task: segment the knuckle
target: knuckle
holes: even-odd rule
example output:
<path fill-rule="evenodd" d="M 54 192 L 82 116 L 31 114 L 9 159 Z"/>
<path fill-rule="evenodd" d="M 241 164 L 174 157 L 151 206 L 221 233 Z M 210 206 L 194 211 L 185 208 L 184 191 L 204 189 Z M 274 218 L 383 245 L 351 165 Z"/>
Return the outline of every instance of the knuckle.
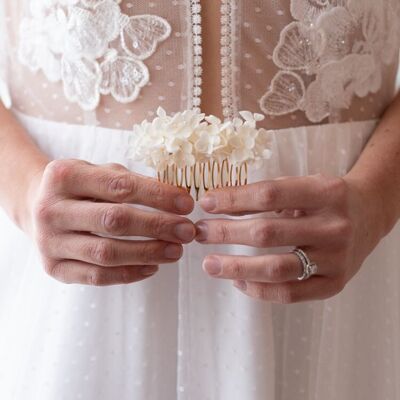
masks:
<path fill-rule="evenodd" d="M 138 260 L 143 263 L 146 264 L 154 260 L 155 257 L 157 256 L 154 250 L 150 244 L 151 243 L 144 243 L 136 249 L 136 253 L 135 255 Z"/>
<path fill-rule="evenodd" d="M 96 265 L 106 266 L 111 264 L 115 258 L 115 253 L 114 248 L 108 241 L 102 240 L 97 240 L 97 243 L 89 248 L 90 257 Z"/>
<path fill-rule="evenodd" d="M 152 182 L 143 186 L 143 190 L 146 190 L 146 194 L 152 197 L 156 202 L 165 201 L 166 193 L 166 188 L 158 182 Z M 172 189 L 172 186 L 168 188 Z"/>
<path fill-rule="evenodd" d="M 223 223 L 219 224 L 218 223 L 217 234 L 217 239 L 223 243 L 227 243 L 229 242 L 231 237 L 231 233 L 227 225 Z"/>
<path fill-rule="evenodd" d="M 52 218 L 52 212 L 48 204 L 48 203 L 41 201 L 43 202 L 38 202 L 33 208 L 33 216 L 35 220 L 41 223 L 48 223 Z"/>
<path fill-rule="evenodd" d="M 158 238 L 162 236 L 166 226 L 167 226 L 166 221 L 162 214 L 155 214 L 150 221 L 146 223 L 151 224 L 151 230 L 154 237 Z"/>
<path fill-rule="evenodd" d="M 277 282 L 281 280 L 285 277 L 285 265 L 284 265 L 278 260 L 271 262 L 269 266 L 267 268 L 267 274 L 269 278 L 272 282 Z"/>
<path fill-rule="evenodd" d="M 103 215 L 102 220 L 102 224 L 105 231 L 110 234 L 119 235 L 123 235 L 127 232 L 129 225 L 129 221 L 127 213 L 124 207 L 117 205 L 113 205 L 106 209 Z"/>
<path fill-rule="evenodd" d="M 44 176 L 48 178 L 50 182 L 54 183 L 61 184 L 70 176 L 72 170 L 78 161 L 79 160 L 67 159 L 56 159 L 58 160 L 53 160 L 48 163 L 44 171 Z"/>
<path fill-rule="evenodd" d="M 263 247 L 267 246 L 273 242 L 276 235 L 276 231 L 275 227 L 270 222 L 264 221 L 263 222 L 257 223 L 253 225 L 250 235 L 256 246 Z"/>
<path fill-rule="evenodd" d="M 94 268 L 87 273 L 87 284 L 93 286 L 103 286 L 107 284 L 108 282 L 107 275 L 102 271 L 98 269 Z"/>
<path fill-rule="evenodd" d="M 49 248 L 49 239 L 48 235 L 47 235 L 42 232 L 40 232 L 35 235 L 35 241 L 36 245 L 39 250 L 41 254 L 45 254 L 48 252 Z"/>
<path fill-rule="evenodd" d="M 279 191 L 278 187 L 274 182 L 270 181 L 266 182 L 265 182 L 260 186 L 259 191 L 258 198 L 259 196 L 259 201 L 263 207 L 263 208 L 267 209 L 272 206 L 273 207 L 277 202 L 279 195 Z"/>
<path fill-rule="evenodd" d="M 68 284 L 72 283 L 68 277 L 67 270 L 66 266 L 61 263 L 60 263 L 53 265 L 51 277 L 52 276 L 55 279 L 63 283 Z"/>
<path fill-rule="evenodd" d="M 350 240 L 353 234 L 354 228 L 349 218 L 342 218 L 332 223 L 331 228 L 331 235 L 337 239 L 341 242 L 346 242 Z"/>
<path fill-rule="evenodd" d="M 327 199 L 331 199 L 339 204 L 343 204 L 346 200 L 347 196 L 347 185 L 344 179 L 339 177 L 334 177 L 318 174 L 323 176 L 319 178 L 322 193 Z"/>
<path fill-rule="evenodd" d="M 114 196 L 117 201 L 121 202 L 125 200 L 127 196 L 135 191 L 135 180 L 132 174 L 126 173 L 114 178 L 112 178 L 108 184 L 108 191 Z"/>
<path fill-rule="evenodd" d="M 331 190 L 332 191 L 338 194 L 344 195 L 347 191 L 347 185 L 344 179 L 340 177 L 332 177 L 326 181 Z"/>
<path fill-rule="evenodd" d="M 226 193 L 225 201 L 227 208 L 234 209 L 237 201 L 237 198 L 234 192 L 229 190 Z"/>
<path fill-rule="evenodd" d="M 54 277 L 55 271 L 55 265 L 53 261 L 52 263 L 52 260 L 44 258 L 43 260 L 42 258 L 42 264 L 44 272 L 50 276 Z"/>
<path fill-rule="evenodd" d="M 267 292 L 263 284 L 255 284 L 251 292 L 252 296 L 253 297 L 257 299 L 263 300 L 267 300 Z"/>
<path fill-rule="evenodd" d="M 56 217 L 56 211 L 53 203 L 48 202 L 44 199 L 40 201 L 39 201 L 33 206 L 32 213 L 33 219 L 41 225 L 49 225 L 53 222 Z"/>
<path fill-rule="evenodd" d="M 132 273 L 125 269 L 120 272 L 120 274 L 119 279 L 121 283 L 125 284 L 131 282 L 132 280 Z"/>
<path fill-rule="evenodd" d="M 117 171 L 127 171 L 127 168 L 121 164 L 117 163 L 110 163 L 106 164 L 106 166 Z"/>
<path fill-rule="evenodd" d="M 133 273 L 133 271 L 129 269 L 125 269 L 121 271 L 119 279 L 122 284 L 128 284 L 137 281 L 138 279 L 137 273 Z"/>
<path fill-rule="evenodd" d="M 230 274 L 233 280 L 234 279 L 239 279 L 244 277 L 245 275 L 246 269 L 244 265 L 241 261 L 237 260 L 233 260 L 231 263 L 230 270 Z"/>

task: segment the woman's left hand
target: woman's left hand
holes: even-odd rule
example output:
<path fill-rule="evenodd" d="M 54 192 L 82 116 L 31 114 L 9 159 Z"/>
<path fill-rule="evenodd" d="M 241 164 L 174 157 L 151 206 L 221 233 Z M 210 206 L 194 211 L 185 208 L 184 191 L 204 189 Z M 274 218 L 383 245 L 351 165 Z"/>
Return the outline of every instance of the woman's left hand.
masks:
<path fill-rule="evenodd" d="M 249 296 L 277 303 L 290 303 L 329 298 L 341 292 L 345 285 L 359 270 L 363 262 L 383 236 L 382 219 L 379 214 L 381 196 L 358 182 L 348 179 L 318 174 L 304 177 L 285 177 L 239 187 L 234 187 L 212 190 L 199 202 L 204 210 L 212 214 L 244 215 L 273 211 L 277 212 L 275 217 L 259 217 L 254 216 L 250 219 L 209 219 L 200 221 L 196 224 L 198 231 L 197 241 L 206 244 L 239 244 L 262 248 L 285 246 L 300 247 L 318 267 L 317 273 L 308 279 L 301 281 L 297 279 L 304 272 L 299 258 L 293 253 L 254 256 L 210 255 L 205 258 L 203 265 L 204 270 L 214 277 L 233 280 L 236 287 Z"/>

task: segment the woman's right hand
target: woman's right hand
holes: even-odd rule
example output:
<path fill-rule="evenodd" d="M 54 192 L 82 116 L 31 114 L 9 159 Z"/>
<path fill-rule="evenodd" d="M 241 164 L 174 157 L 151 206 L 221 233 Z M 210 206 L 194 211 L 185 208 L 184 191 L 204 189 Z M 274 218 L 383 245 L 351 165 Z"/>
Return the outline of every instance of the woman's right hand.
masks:
<path fill-rule="evenodd" d="M 193 200 L 186 190 L 161 183 L 155 179 L 136 174 L 119 164 L 95 165 L 82 160 L 70 159 L 50 161 L 39 176 L 39 181 L 31 191 L 30 232 L 40 252 L 45 270 L 50 276 L 65 283 L 78 283 L 99 286 L 137 282 L 147 278 L 157 272 L 159 264 L 175 262 L 181 258 L 183 250 L 182 244 L 190 242 L 194 239 L 196 233 L 194 225 L 190 220 L 179 215 L 189 214 L 193 210 L 194 204 Z M 119 237 L 130 236 L 140 236 L 150 240 L 124 240 L 99 236 L 94 233 Z M 126 203 L 135 203 L 163 211 L 150 211 L 132 207 Z"/>

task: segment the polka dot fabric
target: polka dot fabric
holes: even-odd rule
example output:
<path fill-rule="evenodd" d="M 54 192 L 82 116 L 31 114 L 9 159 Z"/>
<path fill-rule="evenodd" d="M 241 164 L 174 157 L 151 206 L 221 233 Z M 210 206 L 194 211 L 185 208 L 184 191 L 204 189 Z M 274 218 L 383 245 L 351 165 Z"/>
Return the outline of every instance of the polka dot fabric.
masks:
<path fill-rule="evenodd" d="M 267 118 L 260 125 L 273 129 L 309 125 L 313 123 L 302 110 L 297 110 L 308 97 L 308 93 L 291 111 L 278 116 L 267 110 L 283 101 L 287 109 L 294 100 L 288 92 L 268 105 L 263 100 L 268 92 L 274 90 L 275 78 L 279 71 L 290 74 L 296 85 L 307 85 L 315 78 L 313 70 L 307 71 L 302 63 L 298 67 L 280 69 L 274 56 L 279 44 L 287 47 L 291 57 L 295 57 L 296 49 L 293 42 L 299 47 L 309 37 L 291 38 L 289 44 L 282 40 L 285 28 L 296 25 L 309 29 L 316 21 L 300 20 L 296 8 L 307 10 L 325 10 L 325 20 L 332 14 L 333 6 L 345 13 L 352 9 L 357 9 L 355 0 L 331 0 L 320 3 L 309 0 L 272 1 L 254 0 L 221 0 L 221 29 L 217 28 L 215 37 L 203 38 L 201 27 L 202 6 L 208 6 L 199 0 L 118 1 L 121 12 L 126 18 L 147 15 L 163 18 L 170 26 L 171 33 L 159 43 L 153 54 L 144 60 L 149 72 L 148 82 L 141 88 L 138 98 L 125 104 L 119 103 L 112 95 L 102 95 L 98 106 L 93 110 L 85 111 L 75 102 L 68 101 L 65 95 L 62 81 L 50 82 L 41 69 L 32 73 L 32 66 L 20 64 L 20 50 L 25 46 L 20 24 L 32 16 L 30 0 L 20 0 L 4 4 L 6 32 L 9 38 L 8 53 L 9 86 L 15 110 L 25 114 L 47 120 L 76 124 L 96 125 L 116 129 L 131 129 L 132 125 L 147 118 L 152 119 L 158 106 L 165 108 L 169 113 L 201 107 L 201 98 L 208 100 L 204 91 L 206 84 L 202 79 L 202 66 L 204 62 L 219 65 L 221 77 L 221 91 L 219 101 L 225 117 L 231 118 L 241 110 L 264 113 Z M 373 53 L 374 59 L 366 58 L 364 64 L 376 65 L 376 70 L 364 72 L 373 75 L 360 85 L 366 92 L 348 99 L 340 99 L 342 108 L 329 110 L 331 116 L 324 118 L 319 115 L 318 123 L 359 121 L 378 118 L 393 98 L 398 59 L 398 43 L 400 39 L 400 18 L 385 23 L 378 29 L 380 21 L 369 17 L 368 11 L 377 5 L 375 1 L 365 0 L 363 19 L 353 12 L 351 34 L 346 35 L 342 32 L 331 32 L 333 23 L 329 22 L 326 36 L 337 36 L 337 41 L 350 41 L 355 49 L 361 46 L 380 48 L 384 46 L 377 43 L 364 42 L 364 38 L 359 31 L 364 26 L 385 42 L 387 33 L 384 27 L 390 24 L 393 37 L 381 55 Z M 211 41 L 221 45 L 221 60 L 202 60 L 202 45 Z M 394 16 L 400 12 L 397 0 L 385 0 L 375 14 L 379 16 L 382 9 L 392 7 Z M 347 83 L 339 77 L 333 84 L 333 88 L 357 85 L 350 76 Z M 309 115 L 326 100 L 322 98 L 308 111 Z M 314 63 L 324 65 L 320 59 L 328 58 L 323 54 L 315 57 Z M 390 61 L 380 64 L 384 54 L 390 54 Z M 378 82 L 378 88 L 369 88 L 370 81 Z M 64 45 L 68 46 L 72 39 L 66 38 Z M 37 0 L 38 4 L 48 4 L 42 0 Z M 333 56 L 332 63 L 338 62 Z M 288 85 L 284 80 L 281 85 Z M 378 75 L 372 73 L 379 70 Z M 84 4 L 79 0 L 78 5 Z"/>
<path fill-rule="evenodd" d="M 271 90 L 273 78 L 279 71 L 273 56 L 282 35 L 282 28 L 294 23 L 291 7 L 295 3 L 308 3 L 309 7 L 316 3 L 334 3 L 334 1 L 319 2 L 311 1 L 275 1 L 267 2 L 259 0 L 249 2 L 238 0 L 236 4 L 235 18 L 238 26 L 233 48 L 233 58 L 235 66 L 235 88 L 236 110 L 247 109 L 260 111 L 260 100 L 267 92 Z M 340 115 L 332 116 L 318 122 L 327 123 L 335 119 L 339 122 L 364 120 L 379 117 L 390 102 L 393 96 L 393 85 L 398 67 L 398 59 L 394 57 L 394 61 L 391 65 L 383 67 L 386 78 L 383 82 L 380 90 L 375 93 L 370 93 L 364 97 L 354 96 L 348 108 L 340 110 Z M 310 125 L 310 121 L 302 111 L 296 111 L 283 115 L 274 115 L 266 114 L 265 126 L 272 129 L 279 129 L 283 127 Z M 312 80 L 311 74 L 305 77 L 305 82 Z M 297 69 L 291 72 L 299 73 Z M 295 53 L 290 55 L 295 58 Z"/>
<path fill-rule="evenodd" d="M 359 272 L 340 294 L 328 300 L 289 305 L 270 304 L 245 297 L 227 281 L 212 279 L 203 272 L 200 264 L 207 254 L 219 252 L 235 255 L 259 255 L 264 251 L 243 246 L 204 246 L 195 243 L 185 246 L 184 258 L 175 264 L 162 266 L 156 276 L 138 284 L 101 287 L 62 284 L 45 274 L 36 246 L 0 211 L 0 400 L 129 400 L 133 399 L 160 400 L 398 400 L 400 396 L 400 268 L 400 224 L 396 226 L 367 259 Z M 102 96 L 99 106 L 94 111 L 84 111 L 76 104 L 66 100 L 61 82 L 49 82 L 41 71 L 33 72 L 18 61 L 19 22 L 30 13 L 28 0 L 4 2 L 6 14 L 4 25 L 9 36 L 8 57 L 8 81 L 15 115 L 38 146 L 52 158 L 79 158 L 95 163 L 120 163 L 141 174 L 154 176 L 154 171 L 124 157 L 132 125 L 152 116 L 159 105 L 171 112 L 198 106 L 202 83 L 201 56 L 200 0 L 123 0 L 118 4 L 125 15 L 158 15 L 171 24 L 171 34 L 146 61 L 150 74 L 149 84 L 143 87 L 137 100 L 127 104 L 118 103 L 112 96 Z M 263 169 L 249 172 L 251 182 L 283 176 L 307 175 L 319 172 L 342 176 L 352 167 L 372 133 L 382 112 L 393 98 L 397 66 L 396 62 L 385 67 L 381 89 L 374 94 L 353 99 L 348 109 L 342 112 L 338 124 L 326 119 L 320 124 L 312 124 L 300 110 L 283 116 L 267 116 L 263 126 L 272 129 L 272 157 Z M 228 114 L 244 109 L 260 113 L 259 100 L 268 89 L 278 69 L 272 57 L 285 26 L 293 22 L 289 1 L 222 0 L 221 105 Z M 206 217 L 197 205 L 190 218 L 196 220 Z M 279 253 L 288 249 L 268 249 L 264 253 Z M 393 0 L 375 2 L 383 7 Z"/>
<path fill-rule="evenodd" d="M 130 129 L 133 124 L 154 116 L 157 107 L 161 106 L 169 112 L 174 112 L 192 107 L 191 85 L 192 77 L 189 73 L 192 65 L 192 26 L 188 24 L 187 16 L 190 12 L 190 2 L 174 1 L 158 1 L 154 2 L 140 1 L 123 1 L 120 6 L 122 13 L 128 16 L 149 15 L 155 15 L 164 18 L 171 26 L 171 33 L 168 39 L 159 44 L 155 52 L 145 62 L 149 72 L 149 81 L 146 86 L 142 88 L 137 99 L 126 104 L 119 103 L 110 95 L 102 96 L 99 104 L 95 110 L 84 111 L 78 104 L 68 101 L 65 97 L 62 82 L 50 82 L 44 75 L 42 71 L 33 72 L 25 65 L 21 64 L 18 53 L 21 39 L 19 31 L 19 24 L 22 19 L 30 16 L 29 7 L 24 1 L 17 1 L 6 5 L 7 23 L 10 40 L 9 53 L 9 68 L 12 72 L 12 78 L 9 83 L 15 109 L 25 114 L 48 120 L 77 124 L 99 125 L 116 129 Z"/>
<path fill-rule="evenodd" d="M 365 262 L 361 270 L 340 294 L 328 300 L 282 305 L 261 302 L 242 295 L 230 282 L 210 278 L 202 271 L 201 264 L 205 254 L 217 252 L 232 254 L 257 255 L 265 252 L 243 246 L 203 246 L 195 243 L 185 246 L 185 255 L 179 263 L 162 266 L 156 276 L 138 284 L 97 287 L 62 284 L 45 274 L 36 247 L 1 212 L 0 217 L 0 323 L 0 398 L 18 400 L 76 400 L 148 399 L 211 400 L 294 400 L 378 399 L 397 400 L 400 389 L 398 377 L 400 366 L 400 314 L 399 225 L 383 240 Z M 283 175 L 302 175 L 320 172 L 342 175 L 352 166 L 374 129 L 376 120 L 279 130 L 273 137 L 273 156 L 266 166 L 250 177 L 251 182 Z M 19 120 L 42 150 L 54 158 L 82 158 L 94 163 L 118 162 L 142 174 L 151 175 L 152 171 L 142 165 L 125 159 L 122 150 L 127 145 L 128 131 L 44 121 L 17 113 Z M 206 216 L 197 206 L 190 218 L 196 220 Z M 273 254 L 289 250 L 280 248 L 264 250 Z"/>

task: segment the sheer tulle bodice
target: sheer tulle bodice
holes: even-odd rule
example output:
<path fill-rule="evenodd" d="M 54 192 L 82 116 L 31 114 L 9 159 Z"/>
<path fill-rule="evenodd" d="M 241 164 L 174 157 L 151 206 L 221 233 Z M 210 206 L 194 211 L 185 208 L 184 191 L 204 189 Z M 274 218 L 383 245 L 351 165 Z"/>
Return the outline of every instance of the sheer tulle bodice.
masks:
<path fill-rule="evenodd" d="M 5 46 L 7 80 L 15 109 L 32 116 L 71 123 L 96 123 L 106 127 L 131 129 L 132 124 L 151 117 L 160 104 L 169 112 L 198 107 L 207 100 L 207 80 L 202 80 L 203 68 L 215 68 L 221 77 L 220 103 L 225 117 L 231 117 L 244 108 L 267 115 L 264 125 L 269 128 L 279 128 L 325 122 L 340 122 L 378 117 L 392 98 L 397 67 L 400 17 L 398 0 L 302 0 L 266 1 L 222 0 L 218 35 L 203 38 L 201 15 L 208 3 L 197 0 L 134 1 L 102 0 L 19 0 L 3 2 L 6 32 L 9 39 Z M 220 60 L 202 59 L 203 46 L 211 46 L 213 41 L 220 44 Z"/>
<path fill-rule="evenodd" d="M 205 0 L 0 0 L 0 95 L 6 105 L 12 100 L 13 111 L 26 131 L 51 159 L 66 158 L 84 159 L 95 164 L 118 163 L 146 176 L 155 172 L 141 163 L 133 163 L 124 155 L 134 123 L 149 119 L 160 105 L 170 113 L 200 107 L 218 115 L 220 109 L 229 119 L 242 109 L 265 114 L 264 127 L 278 130 L 272 132 L 272 157 L 264 168 L 250 171 L 252 181 L 320 172 L 341 177 L 353 166 L 375 128 L 378 117 L 393 98 L 399 46 L 400 0 L 222 0 Z M 261 302 L 243 295 L 227 280 L 209 278 L 200 267 L 206 254 L 255 255 L 286 252 L 286 247 L 262 249 L 231 245 L 188 244 L 179 263 L 162 267 L 155 277 L 136 284 L 100 288 L 80 285 L 66 285 L 49 277 L 44 271 L 37 247 L 0 211 L 0 398 L 7 400 L 137 399 L 156 400 L 274 400 L 399 399 L 400 353 L 399 349 L 400 325 L 400 225 L 380 243 L 342 293 L 327 300 L 284 305 Z M 190 217 L 193 221 L 211 217 L 196 206 Z M 222 5 L 220 15 L 209 11 Z"/>

